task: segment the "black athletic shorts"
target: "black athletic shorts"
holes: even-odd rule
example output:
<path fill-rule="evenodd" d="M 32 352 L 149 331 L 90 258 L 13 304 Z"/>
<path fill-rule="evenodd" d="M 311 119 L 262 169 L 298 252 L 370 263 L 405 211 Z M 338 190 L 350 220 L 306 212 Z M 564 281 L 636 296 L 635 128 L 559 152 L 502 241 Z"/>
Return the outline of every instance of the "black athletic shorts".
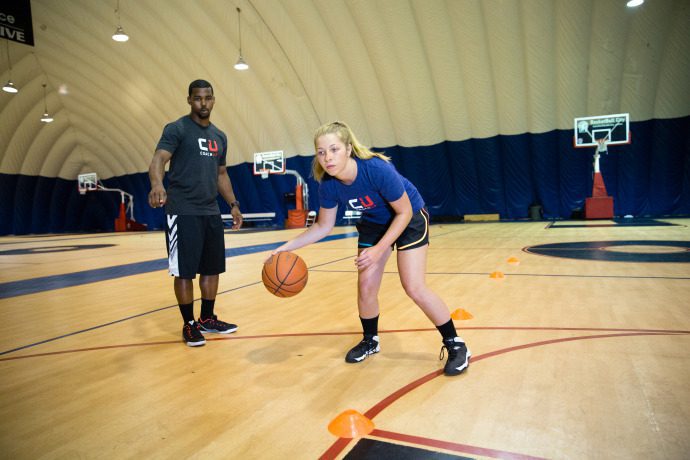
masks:
<path fill-rule="evenodd" d="M 429 240 L 429 214 L 423 207 L 420 211 L 414 214 L 409 224 L 394 243 L 393 247 L 400 251 L 417 248 L 428 244 Z M 389 227 L 389 224 L 378 224 L 364 220 L 360 220 L 356 225 L 359 235 L 358 244 L 358 248 L 362 249 L 373 246 L 381 239 Z"/>
<path fill-rule="evenodd" d="M 225 252 L 223 223 L 220 215 L 166 215 L 166 239 L 170 274 L 179 278 L 194 279 L 197 273 L 203 275 L 215 275 L 225 272 Z"/>

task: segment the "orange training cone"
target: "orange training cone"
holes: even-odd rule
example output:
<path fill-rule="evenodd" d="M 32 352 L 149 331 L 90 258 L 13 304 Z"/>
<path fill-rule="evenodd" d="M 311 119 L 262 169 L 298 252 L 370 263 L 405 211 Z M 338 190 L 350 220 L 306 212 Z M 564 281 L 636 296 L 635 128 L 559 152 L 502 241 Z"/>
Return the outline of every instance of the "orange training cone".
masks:
<path fill-rule="evenodd" d="M 493 271 L 489 276 L 490 278 L 495 279 L 502 279 L 505 277 L 503 272 L 499 271 Z"/>
<path fill-rule="evenodd" d="M 333 434 L 341 438 L 357 438 L 365 436 L 372 432 L 374 429 L 374 423 L 369 419 L 355 410 L 349 409 L 336 416 L 329 424 L 327 429 Z"/>
<path fill-rule="evenodd" d="M 520 263 L 519 259 L 518 259 L 515 257 L 509 257 L 507 260 L 508 263 L 511 264 L 515 265 L 519 265 Z"/>
<path fill-rule="evenodd" d="M 473 318 L 473 315 L 467 311 L 461 308 L 458 308 L 451 313 L 451 318 L 457 320 L 468 320 Z"/>

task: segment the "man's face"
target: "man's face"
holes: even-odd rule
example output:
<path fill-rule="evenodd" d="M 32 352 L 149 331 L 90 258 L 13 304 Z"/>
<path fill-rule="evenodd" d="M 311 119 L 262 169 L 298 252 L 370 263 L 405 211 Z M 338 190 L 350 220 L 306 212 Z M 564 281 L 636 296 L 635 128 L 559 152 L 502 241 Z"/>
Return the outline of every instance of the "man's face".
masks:
<path fill-rule="evenodd" d="M 188 102 L 191 107 L 192 113 L 201 119 L 208 119 L 213 108 L 215 99 L 211 88 L 193 88 L 191 96 L 188 97 Z"/>

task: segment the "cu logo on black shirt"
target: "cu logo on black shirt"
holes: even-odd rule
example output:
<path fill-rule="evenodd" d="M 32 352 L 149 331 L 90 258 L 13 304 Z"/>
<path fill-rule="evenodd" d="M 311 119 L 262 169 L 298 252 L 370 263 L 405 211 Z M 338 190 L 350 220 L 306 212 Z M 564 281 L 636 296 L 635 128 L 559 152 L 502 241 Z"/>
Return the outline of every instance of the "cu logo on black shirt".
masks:
<path fill-rule="evenodd" d="M 198 138 L 198 143 L 200 150 L 200 154 L 206 156 L 214 156 L 214 157 L 218 155 L 218 146 L 216 140 L 209 140 L 202 138 Z"/>

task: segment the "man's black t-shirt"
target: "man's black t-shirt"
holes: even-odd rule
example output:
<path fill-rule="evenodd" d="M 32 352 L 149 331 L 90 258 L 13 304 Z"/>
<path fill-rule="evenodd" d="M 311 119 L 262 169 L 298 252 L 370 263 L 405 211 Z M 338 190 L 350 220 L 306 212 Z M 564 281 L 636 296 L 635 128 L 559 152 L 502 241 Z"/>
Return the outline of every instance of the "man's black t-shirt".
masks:
<path fill-rule="evenodd" d="M 172 153 L 168 175 L 166 213 L 170 215 L 209 215 L 220 214 L 217 198 L 218 192 L 218 167 L 226 165 L 227 136 L 212 123 L 207 127 L 200 126 L 187 115 L 166 125 L 156 148 Z"/>

